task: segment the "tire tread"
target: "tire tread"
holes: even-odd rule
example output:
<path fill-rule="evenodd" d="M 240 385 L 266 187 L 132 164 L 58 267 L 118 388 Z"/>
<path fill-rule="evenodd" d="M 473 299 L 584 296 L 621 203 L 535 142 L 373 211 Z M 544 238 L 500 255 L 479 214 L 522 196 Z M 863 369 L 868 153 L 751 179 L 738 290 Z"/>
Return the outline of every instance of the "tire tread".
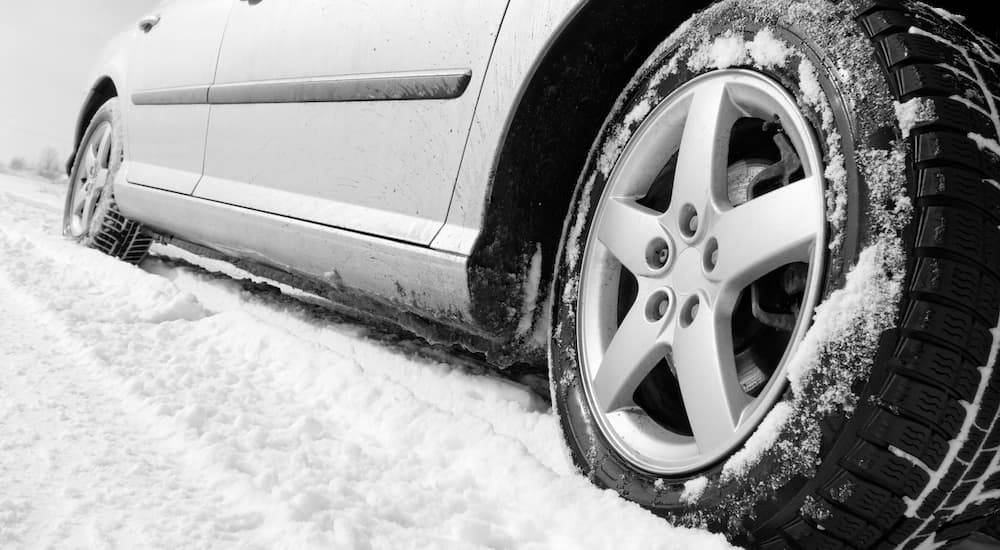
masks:
<path fill-rule="evenodd" d="M 839 459 L 838 466 L 811 496 L 812 502 L 824 503 L 821 525 L 812 523 L 805 513 L 777 530 L 780 536 L 769 541 L 794 541 L 798 546 L 814 548 L 913 548 L 925 541 L 956 541 L 982 528 L 998 509 L 996 498 L 962 508 L 977 488 L 1000 488 L 1000 472 L 980 481 L 992 469 L 1000 441 L 1000 427 L 995 423 L 1000 405 L 1000 373 L 980 368 L 994 358 L 992 330 L 1000 314 L 1000 158 L 973 140 L 972 134 L 996 140 L 1000 129 L 986 114 L 996 91 L 975 76 L 980 74 L 995 79 L 1000 69 L 984 55 L 970 54 L 980 37 L 920 5 L 894 0 L 864 0 L 857 5 L 857 21 L 874 45 L 897 102 L 922 101 L 931 115 L 911 127 L 909 141 L 913 156 L 915 222 L 913 262 L 904 297 L 900 325 L 884 384 L 856 413 L 866 419 L 853 447 Z M 915 28 L 948 35 L 955 43 L 911 30 Z M 923 497 L 912 518 L 907 503 Z M 980 392 L 984 372 L 992 372 L 986 389 Z M 964 433 L 969 414 L 976 414 L 970 428 Z M 987 44 L 978 51 L 997 51 Z M 953 44 L 966 44 L 966 51 Z"/>

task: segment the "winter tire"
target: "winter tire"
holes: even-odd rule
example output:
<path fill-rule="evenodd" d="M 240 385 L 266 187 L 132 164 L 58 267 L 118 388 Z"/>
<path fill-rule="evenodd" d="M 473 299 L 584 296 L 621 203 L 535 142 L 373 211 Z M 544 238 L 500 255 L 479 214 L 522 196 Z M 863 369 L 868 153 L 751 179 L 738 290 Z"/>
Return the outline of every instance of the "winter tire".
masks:
<path fill-rule="evenodd" d="M 64 210 L 63 232 L 67 237 L 112 256 L 133 263 L 139 263 L 145 256 L 153 240 L 144 232 L 140 224 L 124 217 L 114 202 L 112 186 L 116 175 L 121 168 L 123 156 L 123 144 L 117 97 L 105 103 L 93 116 L 84 135 L 74 160 Z"/>
<path fill-rule="evenodd" d="M 963 25 L 960 18 L 919 3 L 874 0 L 850 2 L 725 0 L 696 15 L 658 48 L 628 86 L 598 137 L 572 201 L 555 275 L 550 356 L 553 399 L 574 461 L 593 482 L 674 521 L 726 533 L 734 542 L 758 548 L 912 548 L 956 541 L 977 530 L 1000 505 L 1000 373 L 993 372 L 1000 335 L 1000 118 L 1000 49 Z"/>

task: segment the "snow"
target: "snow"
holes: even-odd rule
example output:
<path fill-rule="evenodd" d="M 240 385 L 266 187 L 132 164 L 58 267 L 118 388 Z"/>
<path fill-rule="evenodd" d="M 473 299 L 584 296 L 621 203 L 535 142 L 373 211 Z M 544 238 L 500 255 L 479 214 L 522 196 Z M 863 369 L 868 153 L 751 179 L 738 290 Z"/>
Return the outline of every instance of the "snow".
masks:
<path fill-rule="evenodd" d="M 828 246 L 831 251 L 836 252 L 843 246 L 844 230 L 847 219 L 847 173 L 844 156 L 841 147 L 842 138 L 836 127 L 832 110 L 820 84 L 814 63 L 807 59 L 801 59 L 798 68 L 799 84 L 802 92 L 801 101 L 806 105 L 816 109 L 821 113 L 823 129 L 827 150 L 824 177 L 827 182 L 827 219 L 833 230 Z"/>
<path fill-rule="evenodd" d="M 701 476 L 685 482 L 683 491 L 680 497 L 680 501 L 690 504 L 696 504 L 701 498 L 708 486 L 709 482 L 708 478 Z M 662 489 L 662 486 L 657 488 Z"/>
<path fill-rule="evenodd" d="M 522 311 L 516 333 L 522 337 L 528 334 L 532 327 L 535 317 L 535 313 L 542 304 L 537 303 L 540 291 L 542 270 L 542 252 L 541 245 L 537 245 L 536 251 L 531 260 L 528 275 L 523 284 L 524 293 L 523 291 L 524 298 L 522 306 Z"/>
<path fill-rule="evenodd" d="M 903 459 L 930 475 L 934 472 L 920 459 L 894 446 L 890 445 L 888 448 L 891 453 L 896 456 Z M 905 496 L 903 501 L 909 500 Z"/>
<path fill-rule="evenodd" d="M 870 248 L 862 252 L 857 264 L 848 275 L 845 287 L 832 293 L 826 301 L 817 307 L 813 326 L 799 346 L 788 367 L 788 378 L 794 394 L 804 394 L 806 384 L 820 366 L 819 356 L 825 346 L 840 339 L 861 324 L 865 324 L 880 317 L 880 312 L 891 312 L 894 304 L 886 298 L 895 298 L 899 291 L 890 281 L 888 289 L 877 283 L 880 279 L 881 260 L 877 248 Z"/>
<path fill-rule="evenodd" d="M 722 69 L 744 65 L 752 65 L 759 68 L 771 68 L 785 65 L 793 50 L 784 41 L 777 38 L 771 29 L 765 28 L 757 32 L 752 40 L 748 42 L 740 35 L 728 32 L 710 42 L 703 43 L 691 56 L 689 64 L 693 70 L 702 70 L 707 68 Z"/>
<path fill-rule="evenodd" d="M 823 524 L 831 515 L 831 511 L 826 503 L 815 498 L 811 495 L 807 495 L 800 510 L 803 515 L 813 520 L 816 524 L 819 530 L 824 530 Z"/>
<path fill-rule="evenodd" d="M 949 96 L 949 99 L 956 101 L 973 110 L 977 111 L 983 115 L 990 116 L 990 113 L 981 106 L 967 98 L 956 94 L 956 95 Z"/>
<path fill-rule="evenodd" d="M 801 61 L 799 65 L 799 83 L 802 94 L 802 99 L 809 105 L 817 106 L 826 100 L 818 79 L 815 66 L 812 62 L 806 59 Z"/>
<path fill-rule="evenodd" d="M 960 24 L 965 22 L 966 18 L 965 16 L 960 15 L 952 13 L 942 8 L 928 6 L 928 10 L 929 9 L 934 12 L 938 15 L 943 18 Z"/>
<path fill-rule="evenodd" d="M 568 461 L 558 424 L 546 406 L 525 388 L 440 358 L 418 341 L 379 333 L 317 306 L 311 298 L 247 276 L 228 264 L 203 260 L 163 246 L 138 269 L 60 238 L 61 188 L 0 175 L 0 381 L 0 547 L 338 548 L 731 548 L 719 535 L 673 526 L 610 492 L 594 488 Z"/>
<path fill-rule="evenodd" d="M 904 103 L 896 102 L 894 104 L 895 110 L 902 136 L 905 140 L 909 137 L 914 127 L 920 124 L 933 120 L 935 116 L 933 103 L 930 99 L 917 97 L 910 100 Z"/>
<path fill-rule="evenodd" d="M 773 447 L 794 412 L 794 408 L 788 402 L 782 402 L 777 404 L 765 418 L 741 449 L 736 453 L 724 464 L 722 478 L 726 480 L 734 479 L 746 474 L 747 470 L 759 462 L 765 451 Z"/>
<path fill-rule="evenodd" d="M 707 68 L 716 69 L 722 69 L 739 65 L 746 65 L 749 61 L 746 43 L 742 36 L 737 35 L 730 31 L 710 42 L 704 45 L 693 53 L 689 62 L 690 67 L 695 70 L 703 70 Z"/>
<path fill-rule="evenodd" d="M 980 150 L 989 152 L 1000 158 L 1000 145 L 995 139 L 986 137 L 976 133 L 972 132 L 966 134 L 968 138 L 975 142 Z"/>
<path fill-rule="evenodd" d="M 748 51 L 755 65 L 761 67 L 765 68 L 785 66 L 792 51 L 787 44 L 777 38 L 771 29 L 765 27 L 756 34 L 754 40 L 748 44 Z"/>
<path fill-rule="evenodd" d="M 936 550 L 943 547 L 948 541 L 937 542 L 936 539 L 935 533 L 932 533 L 931 535 L 916 546 L 914 550 Z"/>
<path fill-rule="evenodd" d="M 625 126 L 631 126 L 639 124 L 643 122 L 651 111 L 653 107 L 653 102 L 649 101 L 644 101 L 636 105 L 633 109 L 629 111 L 624 120 Z"/>

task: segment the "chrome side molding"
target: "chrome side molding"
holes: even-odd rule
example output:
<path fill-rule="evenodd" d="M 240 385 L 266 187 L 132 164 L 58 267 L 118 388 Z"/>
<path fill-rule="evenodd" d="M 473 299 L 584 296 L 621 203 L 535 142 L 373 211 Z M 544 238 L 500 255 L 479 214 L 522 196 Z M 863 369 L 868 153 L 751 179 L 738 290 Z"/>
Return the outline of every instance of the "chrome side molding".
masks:
<path fill-rule="evenodd" d="M 204 86 L 198 86 L 175 88 L 169 88 L 154 90 L 140 91 L 132 93 L 132 102 L 136 105 L 193 105 L 208 104 L 209 86 Z"/>
<path fill-rule="evenodd" d="M 234 83 L 191 87 L 140 91 L 132 93 L 132 100 L 135 105 L 154 105 L 233 104 L 333 102 L 425 100 L 446 100 L 461 97 L 468 87 L 472 76 L 471 70 L 455 70 L 385 73 L 337 76 L 331 77 Z"/>

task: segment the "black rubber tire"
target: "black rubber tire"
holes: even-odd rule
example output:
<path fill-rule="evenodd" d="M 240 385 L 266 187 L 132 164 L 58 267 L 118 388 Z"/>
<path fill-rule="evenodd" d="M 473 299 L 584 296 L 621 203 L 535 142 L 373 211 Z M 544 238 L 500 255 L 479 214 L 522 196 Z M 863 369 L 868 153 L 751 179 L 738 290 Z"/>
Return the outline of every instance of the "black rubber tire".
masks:
<path fill-rule="evenodd" d="M 145 258 L 153 241 L 152 236 L 144 230 L 140 224 L 123 216 L 115 203 L 111 186 L 115 175 L 121 167 L 123 158 L 123 144 L 121 122 L 117 98 L 112 98 L 101 106 L 90 121 L 81 143 L 86 144 L 99 126 L 106 121 L 112 124 L 113 140 L 108 188 L 98 204 L 91 226 L 84 234 L 75 237 L 70 234 L 69 228 L 70 212 L 77 174 L 84 152 L 84 147 L 80 147 L 74 158 L 64 209 L 63 233 L 68 237 L 73 238 L 85 246 L 97 249 L 106 254 L 136 265 Z"/>
<path fill-rule="evenodd" d="M 923 543 L 956 541 L 979 529 L 1000 506 L 995 490 L 1000 489 L 1000 372 L 995 370 L 1000 304 L 1000 122 L 1000 49 L 949 14 L 919 3 L 890 0 L 828 2 L 821 0 L 725 0 L 701 13 L 664 43 L 632 81 L 598 138 L 572 201 L 555 273 L 550 368 L 553 401 L 575 463 L 591 480 L 673 521 L 725 533 L 734 542 L 756 548 L 914 548 Z M 721 464 L 681 477 L 662 477 L 643 471 L 618 454 L 596 426 L 580 380 L 576 336 L 576 285 L 593 212 L 624 143 L 641 124 L 649 101 L 660 102 L 686 81 L 713 69 L 693 61 L 700 47 L 729 33 L 749 39 L 768 28 L 793 51 L 785 65 L 754 67 L 751 58 L 735 65 L 768 74 L 794 95 L 824 144 L 828 162 L 840 149 L 847 174 L 845 189 L 828 191 L 846 201 L 846 210 L 831 218 L 830 232 L 843 237 L 830 248 L 825 294 L 827 302 L 849 283 L 848 275 L 865 252 L 887 242 L 898 254 L 879 257 L 877 279 L 895 289 L 883 310 L 817 350 L 817 366 L 800 392 L 786 391 L 783 400 L 794 412 L 755 462 L 735 475 Z M 799 73 L 805 59 L 812 63 L 832 118 L 804 91 Z M 681 499 L 686 481 L 707 477 L 707 490 L 693 502 Z M 920 107 L 904 126 L 896 105 Z"/>

